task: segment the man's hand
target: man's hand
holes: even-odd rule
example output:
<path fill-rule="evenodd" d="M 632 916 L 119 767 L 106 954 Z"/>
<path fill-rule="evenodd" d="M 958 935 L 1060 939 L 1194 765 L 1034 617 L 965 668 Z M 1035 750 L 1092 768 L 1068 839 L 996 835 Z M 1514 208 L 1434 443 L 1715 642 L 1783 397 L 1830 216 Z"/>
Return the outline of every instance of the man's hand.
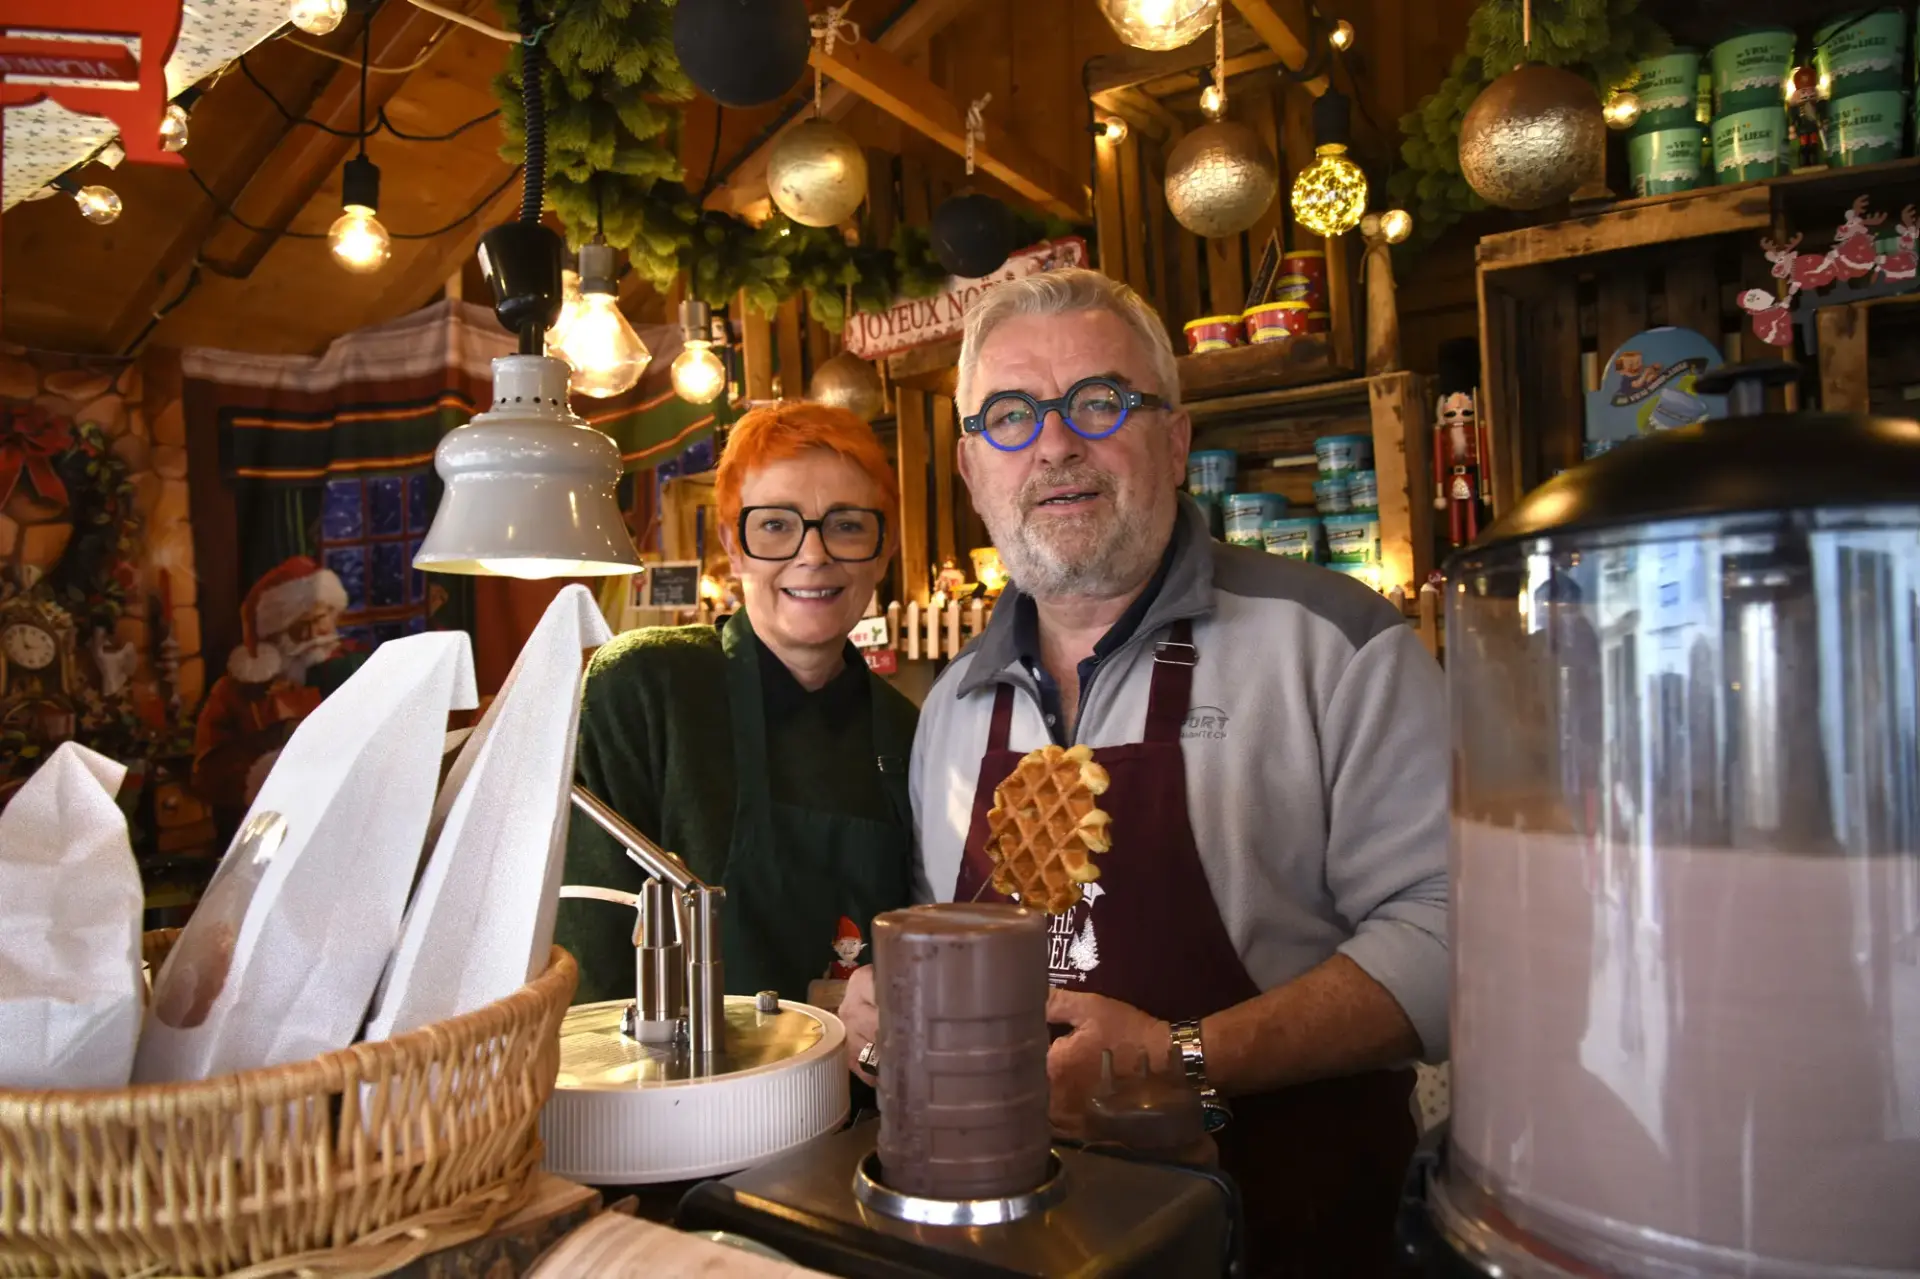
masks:
<path fill-rule="evenodd" d="M 858 1057 L 862 1050 L 877 1038 L 878 1026 L 877 1006 L 874 994 L 874 968 L 870 963 L 856 969 L 848 979 L 846 989 L 838 1014 L 847 1029 L 847 1048 L 849 1069 L 871 1086 L 877 1086 L 877 1077 L 859 1066 Z"/>
<path fill-rule="evenodd" d="M 1125 1003 L 1104 996 L 1053 989 L 1047 1007 L 1048 1024 L 1071 1026 L 1071 1032 L 1052 1043 L 1047 1059 L 1050 1090 L 1049 1118 L 1056 1132 L 1075 1139 L 1083 1134 L 1085 1106 L 1100 1081 L 1102 1053 L 1109 1048 L 1114 1051 L 1116 1076 L 1137 1074 L 1139 1052 L 1144 1051 L 1155 1068 L 1164 1063 L 1171 1043 L 1169 1024 Z"/>

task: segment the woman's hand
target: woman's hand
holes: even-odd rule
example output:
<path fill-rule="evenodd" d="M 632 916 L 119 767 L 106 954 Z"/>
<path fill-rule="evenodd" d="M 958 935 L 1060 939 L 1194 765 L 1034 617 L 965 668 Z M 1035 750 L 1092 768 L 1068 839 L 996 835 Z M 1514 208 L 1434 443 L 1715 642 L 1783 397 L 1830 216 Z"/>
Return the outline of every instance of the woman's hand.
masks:
<path fill-rule="evenodd" d="M 858 1064 L 859 1054 L 878 1037 L 878 1016 L 874 990 L 874 971 L 871 963 L 856 969 L 850 976 L 838 1013 L 847 1030 L 847 1048 L 849 1069 L 869 1085 L 877 1087 L 877 1078 Z"/>

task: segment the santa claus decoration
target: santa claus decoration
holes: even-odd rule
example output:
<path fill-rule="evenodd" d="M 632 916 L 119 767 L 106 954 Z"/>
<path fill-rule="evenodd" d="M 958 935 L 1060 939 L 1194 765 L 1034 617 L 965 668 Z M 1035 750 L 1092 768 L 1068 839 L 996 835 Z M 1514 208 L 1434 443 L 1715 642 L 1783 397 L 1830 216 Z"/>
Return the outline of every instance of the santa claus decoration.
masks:
<path fill-rule="evenodd" d="M 342 656 L 345 645 L 336 626 L 349 601 L 339 577 L 310 558 L 293 557 L 266 573 L 249 589 L 241 604 L 242 641 L 229 655 L 226 671 L 209 690 L 197 723 L 192 780 L 196 793 L 219 808 L 243 808 L 250 802 L 293 729 L 318 706 L 324 695 L 315 672 Z"/>

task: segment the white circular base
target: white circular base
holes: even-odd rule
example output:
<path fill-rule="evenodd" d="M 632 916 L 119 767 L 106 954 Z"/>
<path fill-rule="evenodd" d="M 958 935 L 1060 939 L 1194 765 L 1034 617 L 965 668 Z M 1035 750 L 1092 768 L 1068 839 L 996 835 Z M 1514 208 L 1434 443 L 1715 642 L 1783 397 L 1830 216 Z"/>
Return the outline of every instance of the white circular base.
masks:
<path fill-rule="evenodd" d="M 540 1119 L 546 1171 L 589 1185 L 653 1184 L 719 1176 L 751 1167 L 835 1129 L 845 1122 L 850 1104 L 844 1025 L 832 1014 L 805 1004 L 782 1000 L 782 1013 L 807 1015 L 821 1024 L 819 1039 L 799 1053 L 770 1063 L 701 1078 L 582 1083 L 568 1071 L 568 1039 L 563 1028 L 561 1078 Z M 752 997 L 728 996 L 729 1021 L 754 1012 Z M 569 1014 L 624 1006 L 620 1000 L 608 1005 L 585 1005 Z"/>

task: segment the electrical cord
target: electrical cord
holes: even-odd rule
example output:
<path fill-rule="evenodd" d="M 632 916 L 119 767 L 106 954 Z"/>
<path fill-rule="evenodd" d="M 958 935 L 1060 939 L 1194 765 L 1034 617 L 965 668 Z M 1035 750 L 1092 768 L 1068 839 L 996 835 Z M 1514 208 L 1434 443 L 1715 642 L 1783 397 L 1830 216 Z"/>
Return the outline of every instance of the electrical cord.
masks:
<path fill-rule="evenodd" d="M 544 33 L 537 26 L 534 0 L 518 0 L 519 27 L 522 37 L 522 89 L 525 143 L 523 172 L 524 182 L 522 204 L 519 221 L 536 225 L 541 219 L 544 189 L 546 155 L 544 95 L 543 88 L 544 56 L 541 37 Z"/>
<path fill-rule="evenodd" d="M 171 300 L 154 310 L 149 321 L 121 351 L 120 356 L 127 357 L 135 354 L 162 321 L 182 304 L 201 282 L 203 262 L 196 256 L 189 274 L 181 289 Z"/>
<path fill-rule="evenodd" d="M 717 184 L 715 177 L 723 131 L 725 106 L 715 102 L 715 112 L 714 137 L 698 203 L 703 205 L 707 196 L 711 194 Z"/>
<path fill-rule="evenodd" d="M 201 176 L 189 165 L 187 169 L 188 174 L 219 213 L 250 233 L 274 238 L 325 239 L 327 233 L 303 231 L 288 228 L 277 230 L 256 225 L 243 218 L 230 206 L 221 200 Z M 444 235 L 477 216 L 522 175 L 517 166 L 474 206 L 438 228 L 420 232 L 398 232 L 389 230 L 389 238 L 399 240 L 425 240 Z M 202 263 L 210 269 L 215 269 L 211 263 Z"/>
<path fill-rule="evenodd" d="M 376 114 L 375 132 L 384 130 L 399 140 L 410 142 L 441 142 L 453 140 L 468 130 L 484 123 L 498 118 L 502 114 L 498 108 L 475 117 L 446 132 L 435 134 L 414 134 L 406 132 L 393 125 L 383 106 Z"/>
<path fill-rule="evenodd" d="M 364 139 L 365 134 L 348 129 L 339 129 L 312 118 L 293 114 L 265 84 L 255 74 L 248 63 L 246 54 L 242 54 L 237 60 L 243 75 L 290 125 L 307 125 L 333 136 L 343 138 Z M 354 59 L 351 65 L 360 66 L 360 60 Z"/>
<path fill-rule="evenodd" d="M 452 24 L 447 24 L 431 37 L 421 55 L 413 62 L 399 66 L 376 65 L 369 68 L 373 74 L 408 75 L 424 66 L 437 52 Z M 358 66 L 360 61 L 298 38 L 289 31 L 284 33 L 280 38 L 289 44 L 313 54 L 350 66 Z"/>

